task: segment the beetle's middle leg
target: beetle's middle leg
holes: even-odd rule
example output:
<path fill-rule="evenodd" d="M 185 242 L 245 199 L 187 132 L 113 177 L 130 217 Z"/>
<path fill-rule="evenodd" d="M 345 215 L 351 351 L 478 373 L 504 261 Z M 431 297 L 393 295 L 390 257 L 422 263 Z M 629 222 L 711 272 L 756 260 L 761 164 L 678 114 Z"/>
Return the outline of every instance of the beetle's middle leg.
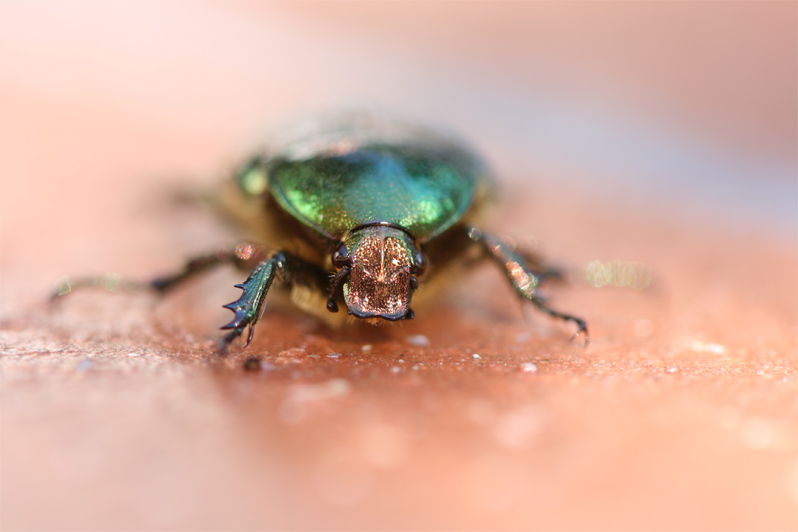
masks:
<path fill-rule="evenodd" d="M 324 269 L 297 256 L 287 251 L 277 251 L 267 258 L 258 263 L 245 282 L 234 286 L 243 290 L 241 297 L 237 300 L 224 306 L 235 313 L 233 320 L 221 329 L 232 331 L 224 336 L 220 343 L 220 351 L 223 353 L 231 343 L 249 327 L 249 331 L 245 346 L 251 342 L 253 335 L 253 328 L 261 316 L 263 311 L 267 294 L 276 276 L 285 284 L 292 286 L 301 285 L 318 291 L 322 290 L 329 285 L 329 276 Z"/>
<path fill-rule="evenodd" d="M 572 339 L 584 333 L 586 347 L 588 340 L 588 334 L 586 322 L 582 319 L 575 316 L 558 311 L 550 307 L 546 301 L 538 292 L 539 285 L 546 279 L 558 279 L 563 277 L 562 271 L 557 269 L 544 266 L 538 257 L 532 253 L 518 249 L 493 235 L 483 233 L 475 228 L 471 228 L 468 233 L 470 238 L 481 245 L 491 259 L 501 267 L 517 294 L 523 299 L 531 302 L 537 308 L 553 317 L 574 323 L 578 328 Z"/>
<path fill-rule="evenodd" d="M 170 290 L 188 279 L 222 264 L 229 263 L 238 264 L 246 260 L 238 256 L 235 252 L 226 250 L 220 250 L 219 252 L 202 255 L 192 258 L 186 263 L 182 270 L 170 275 L 158 277 L 149 281 L 148 287 L 157 292 L 162 294 Z"/>

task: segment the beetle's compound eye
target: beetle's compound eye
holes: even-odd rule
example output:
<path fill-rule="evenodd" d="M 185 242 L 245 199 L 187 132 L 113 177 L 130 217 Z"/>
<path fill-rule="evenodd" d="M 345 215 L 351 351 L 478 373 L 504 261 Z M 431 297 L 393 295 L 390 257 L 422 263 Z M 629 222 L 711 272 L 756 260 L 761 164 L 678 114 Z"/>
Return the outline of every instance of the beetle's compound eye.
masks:
<path fill-rule="evenodd" d="M 425 256 L 422 251 L 418 250 L 415 255 L 413 261 L 411 268 L 411 273 L 416 276 L 423 276 L 426 270 L 427 266 L 427 261 Z"/>
<path fill-rule="evenodd" d="M 332 256 L 332 261 L 333 265 L 337 268 L 343 268 L 351 265 L 351 258 L 348 251 L 347 247 L 342 242 L 334 252 Z"/>

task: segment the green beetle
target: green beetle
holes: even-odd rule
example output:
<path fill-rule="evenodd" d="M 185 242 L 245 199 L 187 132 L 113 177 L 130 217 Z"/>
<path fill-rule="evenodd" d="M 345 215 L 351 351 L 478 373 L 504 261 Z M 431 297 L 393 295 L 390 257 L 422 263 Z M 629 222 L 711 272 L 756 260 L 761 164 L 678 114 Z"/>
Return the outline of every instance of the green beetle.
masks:
<path fill-rule="evenodd" d="M 561 277 L 561 271 L 544 266 L 537 256 L 474 227 L 475 215 L 494 193 L 495 182 L 483 163 L 471 151 L 447 135 L 369 112 L 347 112 L 324 117 L 283 132 L 279 139 L 243 165 L 218 197 L 218 204 L 247 230 L 253 239 L 270 244 L 270 251 L 249 245 L 192 259 L 180 272 L 148 282 L 148 287 L 163 293 L 189 277 L 216 264 L 232 262 L 251 271 L 245 283 L 236 286 L 244 291 L 239 299 L 225 306 L 235 313 L 234 319 L 221 329 L 231 330 L 220 342 L 223 351 L 248 328 L 247 346 L 252 338 L 253 328 L 261 315 L 269 289 L 275 281 L 291 287 L 293 300 L 308 312 L 337 312 L 343 303 L 349 315 L 372 322 L 412 319 L 411 301 L 420 284 L 483 256 L 492 259 L 503 271 L 518 295 L 549 315 L 575 323 L 588 342 L 585 320 L 551 309 L 537 292 L 544 279 Z"/>

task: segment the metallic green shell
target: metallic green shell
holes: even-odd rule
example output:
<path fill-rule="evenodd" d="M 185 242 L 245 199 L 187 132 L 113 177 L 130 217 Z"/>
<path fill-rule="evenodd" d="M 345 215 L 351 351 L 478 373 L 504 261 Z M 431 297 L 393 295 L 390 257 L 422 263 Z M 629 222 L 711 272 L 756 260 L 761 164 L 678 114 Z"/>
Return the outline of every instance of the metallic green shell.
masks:
<path fill-rule="evenodd" d="M 380 220 L 388 221 L 404 227 L 420 241 L 426 241 L 442 233 L 461 219 L 479 198 L 480 190 L 492 188 L 492 181 L 484 166 L 472 153 L 442 136 L 417 128 L 375 126 L 373 122 L 318 132 L 288 145 L 265 161 L 268 191 L 282 208 L 301 222 L 331 239 L 337 239 L 357 225 Z"/>

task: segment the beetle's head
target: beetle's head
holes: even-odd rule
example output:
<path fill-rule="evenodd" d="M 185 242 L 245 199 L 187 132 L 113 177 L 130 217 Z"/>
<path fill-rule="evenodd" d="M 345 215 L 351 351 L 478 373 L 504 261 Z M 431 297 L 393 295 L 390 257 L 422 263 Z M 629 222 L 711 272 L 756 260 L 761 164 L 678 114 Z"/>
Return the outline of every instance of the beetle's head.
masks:
<path fill-rule="evenodd" d="M 348 234 L 334 252 L 332 257 L 333 265 L 338 269 L 328 307 L 332 311 L 337 311 L 335 296 L 341 286 L 348 313 L 360 318 L 380 318 L 392 321 L 413 318 L 413 312 L 410 308 L 411 295 L 418 285 L 417 277 L 423 274 L 426 263 L 425 257 L 419 249 L 412 236 L 398 226 L 374 224 L 356 228 Z"/>

